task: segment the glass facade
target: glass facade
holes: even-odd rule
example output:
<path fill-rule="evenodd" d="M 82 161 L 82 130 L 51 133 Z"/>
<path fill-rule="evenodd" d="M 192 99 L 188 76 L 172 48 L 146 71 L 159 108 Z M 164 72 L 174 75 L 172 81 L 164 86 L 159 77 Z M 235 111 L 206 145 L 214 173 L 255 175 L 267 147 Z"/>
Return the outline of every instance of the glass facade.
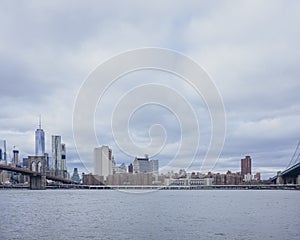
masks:
<path fill-rule="evenodd" d="M 45 150 L 45 135 L 43 129 L 40 128 L 35 131 L 35 155 L 38 156 L 44 156 Z"/>

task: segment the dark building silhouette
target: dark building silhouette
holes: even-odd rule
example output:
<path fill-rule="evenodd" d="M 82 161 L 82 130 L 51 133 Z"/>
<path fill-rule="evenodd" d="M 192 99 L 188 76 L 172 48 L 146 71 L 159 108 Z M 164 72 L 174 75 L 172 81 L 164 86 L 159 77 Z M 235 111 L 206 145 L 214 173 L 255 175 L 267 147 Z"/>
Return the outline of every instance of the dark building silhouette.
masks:
<path fill-rule="evenodd" d="M 133 166 L 131 162 L 130 165 L 128 167 L 128 173 L 133 173 Z"/>
<path fill-rule="evenodd" d="M 48 153 L 44 153 L 44 155 L 46 162 L 46 171 L 49 171 L 50 169 L 50 158 Z"/>
<path fill-rule="evenodd" d="M 17 166 L 19 165 L 19 151 L 17 150 L 13 150 L 13 156 L 12 163 Z"/>
<path fill-rule="evenodd" d="M 29 168 L 29 163 L 28 158 L 23 158 L 23 167 L 25 168 Z"/>

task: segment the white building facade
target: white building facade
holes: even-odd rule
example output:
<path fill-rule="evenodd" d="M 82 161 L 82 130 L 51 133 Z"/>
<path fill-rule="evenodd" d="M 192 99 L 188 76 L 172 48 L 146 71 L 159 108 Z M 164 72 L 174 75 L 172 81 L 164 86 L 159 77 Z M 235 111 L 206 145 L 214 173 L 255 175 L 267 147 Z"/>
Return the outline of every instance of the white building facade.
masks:
<path fill-rule="evenodd" d="M 108 176 L 113 174 L 113 163 L 112 150 L 107 146 L 100 146 L 102 147 L 95 148 L 94 151 L 94 174 L 96 175 L 103 176 L 104 178 L 105 181 L 107 177 Z"/>

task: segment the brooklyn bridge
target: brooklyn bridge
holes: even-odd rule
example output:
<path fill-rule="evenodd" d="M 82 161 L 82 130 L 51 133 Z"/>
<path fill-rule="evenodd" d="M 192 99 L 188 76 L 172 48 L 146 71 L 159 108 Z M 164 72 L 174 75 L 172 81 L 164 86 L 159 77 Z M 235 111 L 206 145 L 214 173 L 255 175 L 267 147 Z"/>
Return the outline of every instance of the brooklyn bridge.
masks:
<path fill-rule="evenodd" d="M 30 181 L 29 186 L 30 189 L 35 190 L 41 190 L 46 189 L 47 184 L 46 179 L 51 180 L 56 182 L 60 182 L 66 184 L 77 184 L 77 183 L 71 180 L 58 176 L 52 175 L 47 172 L 46 171 L 46 165 L 44 157 L 30 156 L 28 157 L 29 161 L 29 168 L 23 168 L 15 166 L 3 164 L 0 164 L 0 170 L 4 170 L 18 173 L 29 176 Z"/>

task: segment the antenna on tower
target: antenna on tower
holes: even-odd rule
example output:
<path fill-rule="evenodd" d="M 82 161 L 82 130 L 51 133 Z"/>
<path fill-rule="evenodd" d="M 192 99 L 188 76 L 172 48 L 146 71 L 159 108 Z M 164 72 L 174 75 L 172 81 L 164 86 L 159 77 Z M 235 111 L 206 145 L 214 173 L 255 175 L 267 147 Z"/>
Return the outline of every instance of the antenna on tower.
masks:
<path fill-rule="evenodd" d="M 39 129 L 41 129 L 41 113 L 39 116 Z"/>

